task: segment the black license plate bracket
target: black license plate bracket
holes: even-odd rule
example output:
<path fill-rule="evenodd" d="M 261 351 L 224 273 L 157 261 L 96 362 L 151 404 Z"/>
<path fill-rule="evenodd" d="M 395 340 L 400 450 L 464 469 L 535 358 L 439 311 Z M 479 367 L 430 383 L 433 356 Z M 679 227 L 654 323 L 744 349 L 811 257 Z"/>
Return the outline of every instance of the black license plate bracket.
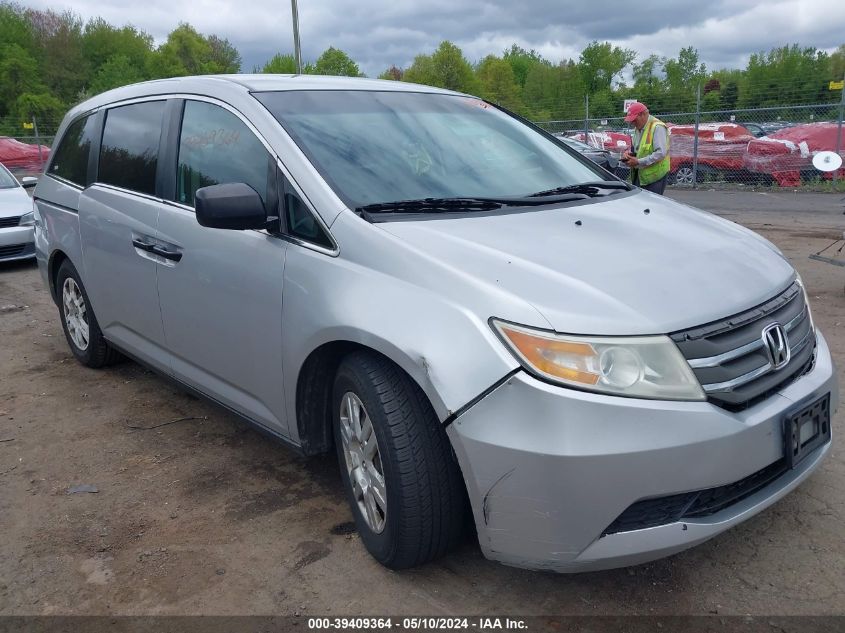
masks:
<path fill-rule="evenodd" d="M 805 405 L 789 414 L 784 419 L 783 430 L 785 457 L 788 468 L 792 468 L 799 464 L 807 455 L 830 440 L 831 436 L 830 393 L 828 393 L 809 404 Z"/>

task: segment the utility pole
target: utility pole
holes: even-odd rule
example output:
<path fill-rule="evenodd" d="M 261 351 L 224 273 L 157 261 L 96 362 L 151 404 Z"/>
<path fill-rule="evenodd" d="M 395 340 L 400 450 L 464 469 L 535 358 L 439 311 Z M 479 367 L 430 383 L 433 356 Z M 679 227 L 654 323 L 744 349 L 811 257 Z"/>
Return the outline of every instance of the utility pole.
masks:
<path fill-rule="evenodd" d="M 842 156 L 842 136 L 843 118 L 845 118 L 845 76 L 843 76 L 843 86 L 841 91 L 841 95 L 839 111 L 837 136 L 836 151 L 838 155 Z M 838 169 L 833 172 L 832 177 L 835 183 L 838 179 L 838 174 L 839 170 Z"/>
<path fill-rule="evenodd" d="M 299 30 L 299 22 L 297 0 L 291 0 L 292 10 L 293 31 L 294 43 L 294 52 L 295 56 L 297 73 L 302 74 L 302 63 Z"/>
<path fill-rule="evenodd" d="M 696 95 L 696 106 L 695 119 L 694 136 L 693 155 L 692 178 L 691 186 L 696 189 L 697 185 L 698 153 L 701 105 L 701 85 L 700 82 L 697 86 Z"/>
<path fill-rule="evenodd" d="M 33 113 L 32 118 L 32 122 L 36 144 L 38 148 L 39 157 L 39 161 L 42 171 L 44 166 L 44 160 L 42 154 L 42 149 L 35 115 Z"/>
<path fill-rule="evenodd" d="M 584 132 L 585 134 L 584 141 L 586 144 L 590 144 L 589 129 L 589 94 L 585 94 L 585 111 Z"/>

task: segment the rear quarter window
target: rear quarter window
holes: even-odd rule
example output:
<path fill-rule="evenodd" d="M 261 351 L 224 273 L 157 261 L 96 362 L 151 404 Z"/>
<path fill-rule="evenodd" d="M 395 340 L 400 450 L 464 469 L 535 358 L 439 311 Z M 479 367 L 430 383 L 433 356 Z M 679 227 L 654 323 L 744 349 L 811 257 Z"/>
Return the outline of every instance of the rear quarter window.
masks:
<path fill-rule="evenodd" d="M 88 167 L 91 148 L 95 135 L 95 117 L 91 115 L 75 120 L 67 129 L 58 146 L 48 169 L 48 174 L 58 177 L 83 187 L 91 185 L 88 175 Z"/>

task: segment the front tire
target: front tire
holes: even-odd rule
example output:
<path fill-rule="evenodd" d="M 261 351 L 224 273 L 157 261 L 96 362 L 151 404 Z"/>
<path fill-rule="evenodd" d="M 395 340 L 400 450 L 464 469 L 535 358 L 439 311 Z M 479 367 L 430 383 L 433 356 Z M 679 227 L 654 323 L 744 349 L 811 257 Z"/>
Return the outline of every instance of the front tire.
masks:
<path fill-rule="evenodd" d="M 333 391 L 334 433 L 343 482 L 361 539 L 372 556 L 389 569 L 402 569 L 417 566 L 440 557 L 459 542 L 464 524 L 466 505 L 462 478 L 445 432 L 424 393 L 399 367 L 378 354 L 363 351 L 352 353 L 342 361 L 336 375 Z"/>
<path fill-rule="evenodd" d="M 90 368 L 99 368 L 114 363 L 120 358 L 120 354 L 109 346 L 102 334 L 95 316 L 91 308 L 90 301 L 78 273 L 69 260 L 64 260 L 57 273 L 56 284 L 59 302 L 58 306 L 63 329 L 72 352 L 79 362 Z"/>

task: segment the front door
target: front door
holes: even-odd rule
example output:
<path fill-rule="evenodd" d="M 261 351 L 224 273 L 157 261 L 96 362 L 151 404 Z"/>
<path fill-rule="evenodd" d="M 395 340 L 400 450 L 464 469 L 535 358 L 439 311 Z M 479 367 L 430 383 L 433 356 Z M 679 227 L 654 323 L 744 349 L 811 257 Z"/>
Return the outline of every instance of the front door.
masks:
<path fill-rule="evenodd" d="M 175 202 L 163 208 L 159 216 L 157 239 L 169 254 L 158 268 L 158 288 L 163 323 L 174 376 L 225 405 L 280 434 L 289 435 L 284 415 L 281 336 L 282 288 L 287 242 L 262 231 L 213 229 L 199 226 L 194 215 L 194 194 L 199 187 L 228 182 L 245 182 L 254 188 L 276 215 L 276 161 L 238 116 L 218 105 L 202 101 L 186 100 L 179 140 Z"/>

